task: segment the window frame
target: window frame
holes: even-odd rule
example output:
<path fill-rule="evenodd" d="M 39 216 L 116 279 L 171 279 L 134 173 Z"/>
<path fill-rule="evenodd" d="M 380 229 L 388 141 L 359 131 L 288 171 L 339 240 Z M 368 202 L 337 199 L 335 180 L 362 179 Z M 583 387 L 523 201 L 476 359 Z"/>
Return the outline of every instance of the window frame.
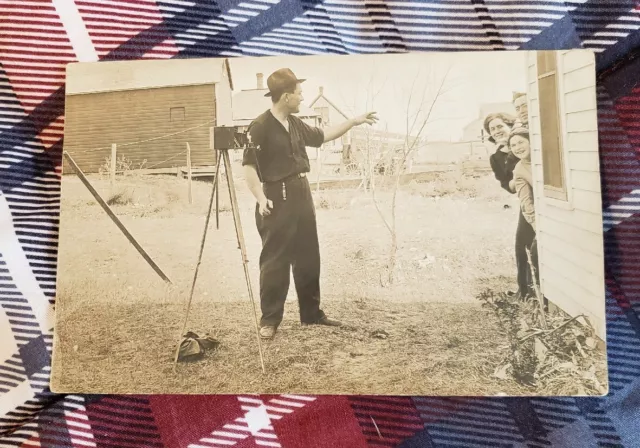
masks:
<path fill-rule="evenodd" d="M 560 52 L 549 50 L 553 54 L 555 65 L 555 69 L 541 74 L 539 67 L 538 57 L 536 53 L 536 82 L 538 103 L 539 107 L 540 143 L 543 192 L 545 199 L 551 200 L 553 204 L 565 208 L 571 206 L 570 201 L 570 183 L 569 170 L 567 164 L 568 158 L 566 140 L 566 118 L 563 105 L 564 91 L 563 66 Z M 557 112 L 558 136 L 560 167 L 563 187 L 557 187 L 545 184 L 544 173 L 545 166 L 544 163 L 542 130 L 542 115 L 543 111 L 541 105 L 540 80 L 555 75 L 556 79 L 555 87 Z"/>

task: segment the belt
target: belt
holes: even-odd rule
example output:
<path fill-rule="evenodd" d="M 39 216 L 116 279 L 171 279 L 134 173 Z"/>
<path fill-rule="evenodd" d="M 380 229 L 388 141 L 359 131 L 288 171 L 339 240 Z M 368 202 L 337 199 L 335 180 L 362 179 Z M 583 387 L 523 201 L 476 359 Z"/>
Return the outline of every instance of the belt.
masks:
<path fill-rule="evenodd" d="M 306 173 L 296 173 L 276 181 L 266 181 L 265 184 L 285 183 L 291 180 L 297 179 L 300 178 L 304 178 L 306 177 Z"/>

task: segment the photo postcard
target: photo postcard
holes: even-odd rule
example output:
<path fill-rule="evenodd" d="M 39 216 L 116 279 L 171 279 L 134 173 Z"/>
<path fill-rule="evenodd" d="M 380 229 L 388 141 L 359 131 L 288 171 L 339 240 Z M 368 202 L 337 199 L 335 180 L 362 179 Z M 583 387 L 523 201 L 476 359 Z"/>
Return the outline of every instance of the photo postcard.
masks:
<path fill-rule="evenodd" d="M 61 214 L 55 332 L 51 388 L 56 393 L 111 394 L 319 394 L 470 396 L 600 396 L 609 392 L 605 343 L 605 284 L 594 53 L 579 49 L 562 51 L 516 51 L 217 58 L 74 63 L 67 66 Z"/>

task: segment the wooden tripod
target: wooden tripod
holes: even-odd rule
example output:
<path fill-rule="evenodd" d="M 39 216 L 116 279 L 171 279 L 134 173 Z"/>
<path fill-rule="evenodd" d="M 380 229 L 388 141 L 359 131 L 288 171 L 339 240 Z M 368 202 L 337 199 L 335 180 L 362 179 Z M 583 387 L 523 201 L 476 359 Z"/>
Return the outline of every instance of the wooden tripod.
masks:
<path fill-rule="evenodd" d="M 266 373 L 263 354 L 259 332 L 259 325 L 256 307 L 249 273 L 247 252 L 242 228 L 229 154 L 229 149 L 218 149 L 219 153 L 216 164 L 215 177 L 210 198 L 208 210 L 197 263 L 195 270 L 185 317 L 180 337 L 183 336 L 187 325 L 189 313 L 203 252 L 211 214 L 213 208 L 214 196 L 216 199 L 216 220 L 217 226 L 219 226 L 218 209 L 218 178 L 220 171 L 220 159 L 224 160 L 225 171 L 238 244 L 241 254 L 247 288 L 252 306 L 253 310 L 255 327 L 261 364 L 263 373 Z M 180 347 L 178 344 L 174 361 L 174 368 L 178 357 Z"/>

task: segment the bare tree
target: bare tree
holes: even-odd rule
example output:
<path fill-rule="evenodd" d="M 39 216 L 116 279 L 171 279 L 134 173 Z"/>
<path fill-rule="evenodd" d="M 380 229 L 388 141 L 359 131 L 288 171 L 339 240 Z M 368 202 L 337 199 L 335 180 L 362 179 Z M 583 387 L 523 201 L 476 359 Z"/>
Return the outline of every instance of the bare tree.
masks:
<path fill-rule="evenodd" d="M 352 143 L 351 153 L 359 173 L 362 180 L 358 188 L 363 188 L 365 192 L 369 191 L 375 182 L 375 176 L 377 161 L 384 156 L 383 151 L 385 147 L 385 142 L 376 139 L 375 131 L 370 127 L 361 128 L 356 132 L 361 132 L 364 138 L 361 145 L 356 146 Z M 364 103 L 365 110 L 374 110 L 377 97 L 383 90 L 388 81 L 388 77 L 386 77 L 379 82 L 375 81 L 378 73 L 375 61 L 367 72 L 370 74 L 366 86 L 363 90 L 365 98 Z M 351 92 L 352 104 L 347 101 L 341 91 L 338 93 L 343 105 L 346 105 L 346 110 L 349 115 L 353 116 L 357 114 L 356 111 L 362 110 L 362 102 L 359 97 Z"/>
<path fill-rule="evenodd" d="M 385 271 L 380 276 L 381 285 L 385 286 L 394 283 L 397 260 L 398 241 L 397 226 L 397 197 L 401 178 L 406 171 L 407 162 L 419 146 L 426 127 L 435 120 L 432 116 L 435 108 L 443 100 L 447 93 L 457 86 L 452 85 L 450 77 L 451 67 L 449 67 L 444 75 L 438 80 L 432 75 L 427 77 L 422 88 L 417 88 L 416 84 L 421 74 L 417 74 L 408 92 L 405 92 L 406 103 L 405 116 L 405 132 L 404 141 L 401 148 L 391 147 L 391 162 L 385 165 L 382 177 L 384 186 L 391 184 L 391 199 L 388 205 L 388 212 L 384 211 L 377 191 L 379 186 L 375 180 L 376 171 L 374 165 L 370 187 L 371 195 L 376 209 L 390 235 L 390 244 Z M 373 145 L 366 152 L 376 151 L 380 152 L 380 146 Z M 401 99 L 404 95 L 398 95 Z"/>

